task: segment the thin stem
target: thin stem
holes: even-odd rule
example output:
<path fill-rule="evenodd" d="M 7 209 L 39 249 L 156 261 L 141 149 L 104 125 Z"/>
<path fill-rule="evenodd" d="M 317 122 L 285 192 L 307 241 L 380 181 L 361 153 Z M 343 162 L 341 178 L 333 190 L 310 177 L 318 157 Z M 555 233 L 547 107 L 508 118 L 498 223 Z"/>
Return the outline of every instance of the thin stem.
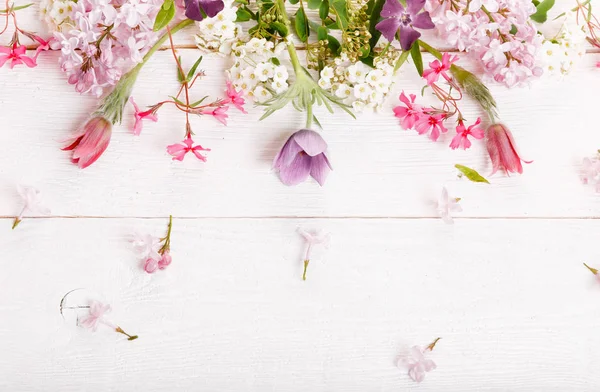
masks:
<path fill-rule="evenodd" d="M 138 338 L 138 336 L 136 335 L 130 335 L 123 330 L 123 329 L 118 326 L 115 329 L 116 332 L 119 333 L 120 333 L 128 337 L 128 340 L 134 340 Z"/>
<path fill-rule="evenodd" d="M 306 259 L 305 261 L 304 259 L 304 267 L 303 276 L 302 278 L 305 282 L 306 280 L 307 268 L 309 264 L 310 260 Z"/>
<path fill-rule="evenodd" d="M 291 40 L 287 40 L 287 35 L 286 38 L 286 45 L 294 70 L 297 76 L 300 72 L 304 72 L 303 68 L 300 64 L 297 52 L 294 45 Z M 277 0 L 276 4 L 279 10 L 279 14 L 281 15 L 283 24 L 289 29 L 291 25 L 289 18 L 286 11 L 284 1 L 282 0 Z"/>
<path fill-rule="evenodd" d="M 307 114 L 306 129 L 311 129 L 312 124 L 313 116 L 312 104 L 309 103 L 307 106 Z"/>

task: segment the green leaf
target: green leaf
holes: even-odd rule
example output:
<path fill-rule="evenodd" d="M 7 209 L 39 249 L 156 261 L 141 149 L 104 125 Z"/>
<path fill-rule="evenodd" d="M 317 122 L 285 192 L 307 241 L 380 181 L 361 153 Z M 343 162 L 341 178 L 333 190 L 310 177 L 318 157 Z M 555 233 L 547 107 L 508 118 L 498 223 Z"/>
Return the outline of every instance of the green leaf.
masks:
<path fill-rule="evenodd" d="M 307 42 L 309 34 L 309 27 L 307 18 L 303 8 L 299 8 L 295 16 L 295 30 L 297 35 L 302 42 Z"/>
<path fill-rule="evenodd" d="M 518 30 L 517 25 L 516 27 L 513 23 L 509 32 L 512 36 L 513 35 L 517 34 Z"/>
<path fill-rule="evenodd" d="M 270 26 L 271 28 L 279 33 L 281 37 L 286 37 L 289 33 L 288 29 L 286 25 L 280 22 L 271 22 Z"/>
<path fill-rule="evenodd" d="M 163 4 L 156 17 L 155 22 L 153 27 L 153 31 L 158 31 L 162 29 L 168 25 L 175 15 L 175 8 L 173 2 L 175 0 L 166 0 Z"/>
<path fill-rule="evenodd" d="M 335 12 L 338 26 L 342 29 L 346 29 L 348 26 L 348 16 L 347 9 L 346 0 L 333 0 L 332 4 Z"/>
<path fill-rule="evenodd" d="M 289 0 L 290 4 L 297 4 L 299 1 L 300 0 Z"/>
<path fill-rule="evenodd" d="M 471 181 L 473 182 L 490 184 L 489 181 L 482 176 L 476 171 L 475 170 L 465 166 L 456 163 L 455 167 Z"/>
<path fill-rule="evenodd" d="M 317 31 L 317 37 L 319 41 L 323 40 L 327 40 L 328 32 L 327 33 L 327 28 L 323 26 L 319 26 L 319 27 Z"/>
<path fill-rule="evenodd" d="M 332 53 L 334 54 L 338 54 L 341 47 L 340 43 L 339 42 L 336 38 L 330 35 L 329 34 L 327 38 L 328 40 L 328 46 Z"/>
<path fill-rule="evenodd" d="M 369 30 L 371 37 L 369 41 L 369 45 L 371 49 L 371 54 L 380 38 L 381 34 L 375 27 L 378 22 L 379 22 L 380 18 L 380 14 L 384 5 L 385 0 L 371 0 L 374 1 L 372 9 L 369 20 Z"/>
<path fill-rule="evenodd" d="M 249 21 L 253 19 L 253 15 L 247 10 L 243 7 L 239 7 L 236 13 L 237 19 L 236 17 L 236 22 L 244 22 Z"/>
<path fill-rule="evenodd" d="M 187 77 L 186 81 L 189 82 L 192 80 L 195 75 L 197 69 L 203 58 L 201 55 L 189 71 Z"/>
<path fill-rule="evenodd" d="M 319 10 L 319 16 L 321 20 L 326 20 L 329 15 L 329 9 L 330 7 L 329 0 L 323 0 L 320 5 Z"/>
<path fill-rule="evenodd" d="M 195 107 L 202 103 L 207 97 L 208 99 L 208 96 L 206 96 L 201 99 L 195 102 L 190 105 L 191 107 Z"/>
<path fill-rule="evenodd" d="M 272 57 L 271 59 L 270 57 L 270 62 L 274 64 L 276 66 L 277 66 L 281 65 L 280 60 L 276 57 Z"/>
<path fill-rule="evenodd" d="M 543 23 L 547 21 L 548 16 L 547 15 L 548 11 L 554 6 L 555 2 L 555 0 L 543 0 L 536 5 L 536 12 L 529 17 L 534 21 L 539 23 Z"/>
<path fill-rule="evenodd" d="M 307 0 L 307 4 L 309 9 L 317 9 L 320 7 L 322 0 Z"/>
<path fill-rule="evenodd" d="M 181 101 L 174 96 L 168 96 L 171 98 L 178 104 L 181 105 L 186 106 L 186 104 Z"/>
<path fill-rule="evenodd" d="M 185 76 L 182 72 L 182 70 L 180 66 L 181 62 L 181 56 L 179 56 L 178 59 L 177 72 L 178 81 L 181 83 L 185 83 L 186 81 Z"/>
<path fill-rule="evenodd" d="M 9 9 L 10 10 L 3 9 L 5 10 L 0 10 L 0 14 L 4 14 L 8 13 L 9 10 L 11 11 L 16 11 L 20 10 L 25 9 L 35 4 L 33 3 L 29 3 L 29 4 L 18 6 L 14 6 L 14 5 L 9 8 Z"/>
<path fill-rule="evenodd" d="M 410 51 L 403 51 L 398 59 L 398 60 L 394 68 L 394 73 L 402 66 L 407 59 L 409 54 L 410 54 Z"/>
<path fill-rule="evenodd" d="M 423 76 L 423 62 L 420 47 L 417 43 L 414 43 L 411 48 L 410 51 L 411 55 L 419 76 Z"/>

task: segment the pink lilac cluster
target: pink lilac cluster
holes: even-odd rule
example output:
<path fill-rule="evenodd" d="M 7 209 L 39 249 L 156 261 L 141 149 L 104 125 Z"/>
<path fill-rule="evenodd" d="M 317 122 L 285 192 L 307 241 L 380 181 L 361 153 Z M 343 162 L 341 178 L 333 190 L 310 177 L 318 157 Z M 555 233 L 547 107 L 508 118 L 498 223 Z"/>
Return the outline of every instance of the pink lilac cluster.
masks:
<path fill-rule="evenodd" d="M 60 64 L 63 71 L 67 73 L 69 83 L 75 85 L 75 89 L 81 93 L 90 93 L 98 97 L 117 83 L 121 76 L 143 61 L 143 57 L 159 37 L 153 30 L 154 19 L 163 2 L 162 0 L 81 0 L 74 4 L 69 16 L 76 26 L 70 30 L 54 33 L 54 48 L 61 50 Z"/>
<path fill-rule="evenodd" d="M 587 157 L 583 159 L 581 170 L 581 179 L 584 184 L 588 184 L 594 186 L 596 191 L 600 193 L 600 160 L 599 156 L 589 158 Z"/>
<path fill-rule="evenodd" d="M 543 38 L 530 20 L 530 15 L 536 12 L 536 8 L 531 1 L 515 0 L 455 0 L 451 1 L 429 0 L 426 7 L 430 13 L 440 35 L 451 45 L 462 51 L 466 52 L 481 63 L 487 77 L 508 87 L 524 85 L 531 79 L 542 75 L 543 70 L 536 62 L 536 56 L 542 45 Z"/>

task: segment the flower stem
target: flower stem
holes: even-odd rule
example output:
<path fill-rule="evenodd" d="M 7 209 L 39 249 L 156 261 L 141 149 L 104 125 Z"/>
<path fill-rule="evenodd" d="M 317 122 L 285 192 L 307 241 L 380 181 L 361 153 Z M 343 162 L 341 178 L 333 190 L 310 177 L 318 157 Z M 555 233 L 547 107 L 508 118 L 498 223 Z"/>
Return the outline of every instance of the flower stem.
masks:
<path fill-rule="evenodd" d="M 305 72 L 303 68 L 300 64 L 297 52 L 294 45 L 292 41 L 287 39 L 289 34 L 285 37 L 286 45 L 295 74 L 297 75 L 302 72 Z M 279 15 L 281 15 L 283 24 L 287 27 L 288 32 L 291 27 L 291 23 L 287 14 L 284 2 L 284 0 L 276 0 L 276 4 L 279 11 Z"/>
<path fill-rule="evenodd" d="M 124 331 L 121 327 L 117 326 L 115 329 L 116 332 L 119 333 L 123 334 L 123 335 L 127 336 L 129 341 L 137 339 L 139 337 L 136 335 L 130 335 Z"/>
<path fill-rule="evenodd" d="M 598 275 L 599 272 L 598 269 L 593 268 L 589 266 L 585 263 L 583 263 L 586 268 L 591 271 L 594 275 Z"/>
<path fill-rule="evenodd" d="M 435 339 L 432 343 L 427 346 L 427 349 L 430 351 L 432 351 L 437 343 L 441 338 L 439 337 Z"/>
<path fill-rule="evenodd" d="M 14 230 L 19 224 L 22 220 L 19 218 L 15 218 L 14 222 L 12 226 L 12 230 Z"/>
<path fill-rule="evenodd" d="M 304 267 L 303 276 L 302 278 L 305 282 L 306 280 L 307 269 L 310 261 L 311 260 L 307 259 L 305 260 L 304 261 Z"/>

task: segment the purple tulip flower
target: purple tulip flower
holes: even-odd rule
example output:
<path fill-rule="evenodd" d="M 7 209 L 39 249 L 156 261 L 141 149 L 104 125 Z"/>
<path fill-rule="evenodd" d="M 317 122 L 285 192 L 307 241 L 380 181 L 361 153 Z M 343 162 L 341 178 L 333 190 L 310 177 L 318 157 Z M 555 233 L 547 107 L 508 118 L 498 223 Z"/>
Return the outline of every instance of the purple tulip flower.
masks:
<path fill-rule="evenodd" d="M 416 28 L 423 29 L 433 29 L 435 26 L 431 19 L 430 15 L 426 11 L 419 13 L 427 0 L 406 0 L 407 7 L 406 8 L 397 0 L 386 0 L 383 8 L 380 14 L 385 19 L 378 23 L 376 27 L 388 41 L 392 42 L 398 30 L 400 31 L 400 43 L 403 50 L 406 51 L 410 49 L 413 44 L 422 34 L 414 29 Z"/>
<path fill-rule="evenodd" d="M 185 14 L 187 18 L 197 21 L 201 21 L 206 17 L 213 17 L 217 15 L 220 11 L 224 9 L 224 4 L 223 0 L 184 0 L 185 6 Z"/>
<path fill-rule="evenodd" d="M 310 174 L 322 187 L 324 184 L 327 176 L 332 169 L 326 154 L 327 144 L 320 134 L 314 131 L 307 129 L 303 129 L 294 133 L 287 141 L 275 158 L 273 164 L 273 168 L 279 171 L 280 180 L 286 185 L 296 185 L 306 180 Z"/>

